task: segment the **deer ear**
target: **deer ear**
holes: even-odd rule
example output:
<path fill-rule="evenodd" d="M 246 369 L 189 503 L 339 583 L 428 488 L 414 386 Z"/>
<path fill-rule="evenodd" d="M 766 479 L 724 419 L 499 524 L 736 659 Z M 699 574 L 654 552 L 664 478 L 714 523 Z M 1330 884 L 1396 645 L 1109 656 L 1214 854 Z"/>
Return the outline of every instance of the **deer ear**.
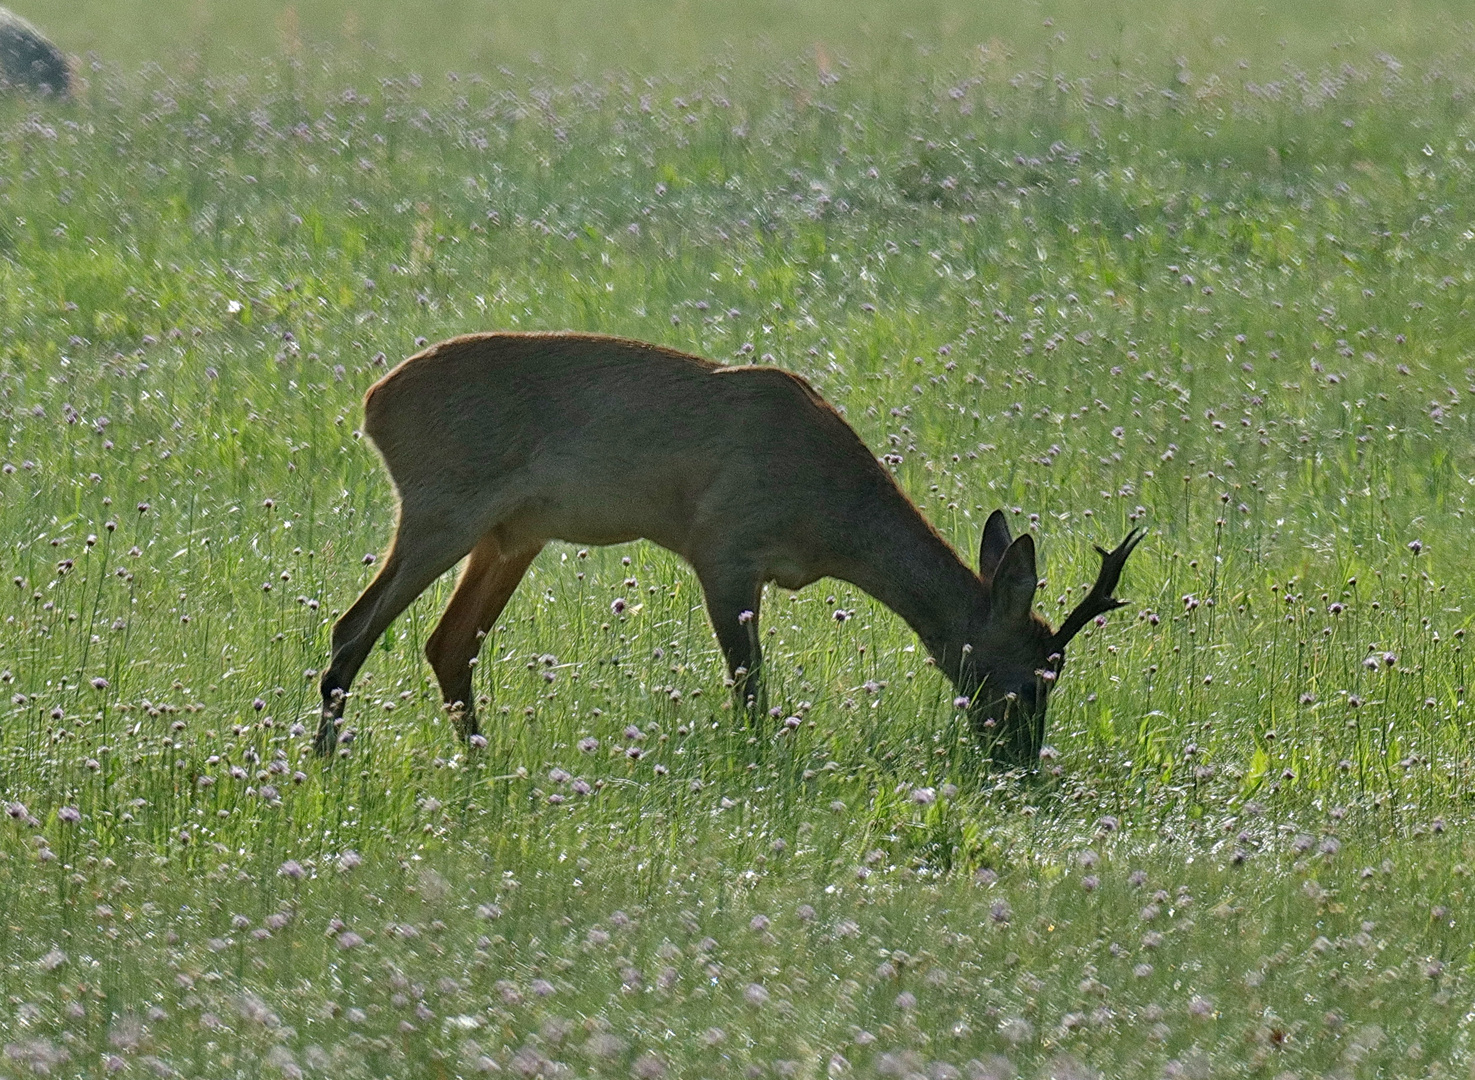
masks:
<path fill-rule="evenodd" d="M 1001 509 L 996 509 L 989 515 L 984 528 L 980 547 L 979 566 L 979 576 L 986 583 L 991 582 L 999 565 L 1011 543 L 1011 537 L 1004 513 Z"/>
<path fill-rule="evenodd" d="M 992 609 L 991 621 L 1004 624 L 1027 622 L 1032 608 L 1033 600 L 1039 582 L 1036 567 L 1035 545 L 1032 536 L 1026 532 L 1011 543 L 1000 562 L 991 584 Z"/>

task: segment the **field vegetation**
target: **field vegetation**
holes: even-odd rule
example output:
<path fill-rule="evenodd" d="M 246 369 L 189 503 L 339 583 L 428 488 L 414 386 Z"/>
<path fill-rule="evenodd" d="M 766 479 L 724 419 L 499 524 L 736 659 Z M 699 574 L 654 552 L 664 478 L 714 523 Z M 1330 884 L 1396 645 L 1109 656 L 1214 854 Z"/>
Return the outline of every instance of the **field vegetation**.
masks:
<path fill-rule="evenodd" d="M 1014 37 L 940 8 L 910 37 L 847 29 L 822 46 L 804 14 L 753 45 L 692 15 L 654 62 L 629 30 L 456 36 L 460 8 L 430 8 L 451 50 L 386 46 L 393 7 L 354 16 L 371 49 L 342 35 L 343 12 L 305 5 L 149 64 L 129 31 L 108 56 L 114 5 L 82 4 L 51 28 L 95 39 L 72 101 L 0 101 L 0 587 L 0 1075 L 131 1076 L 1434 1076 L 1468 1072 L 1474 983 L 1469 672 L 1475 327 L 1471 31 L 1434 4 L 1236 23 L 1236 5 L 1115 20 L 1071 6 L 1013 17 Z M 1149 527 L 1119 590 L 1132 604 L 1073 643 L 1038 770 L 1026 777 L 993 770 L 913 634 L 889 612 L 836 581 L 765 601 L 771 723 L 734 716 L 694 575 L 652 546 L 546 549 L 483 648 L 477 675 L 486 746 L 457 743 L 420 650 L 452 583 L 437 584 L 383 638 L 348 704 L 352 739 L 329 761 L 310 752 L 330 625 L 366 582 L 394 524 L 387 477 L 359 431 L 363 390 L 424 341 L 489 328 L 598 330 L 801 373 L 837 405 L 947 537 L 972 559 L 985 515 L 1000 505 L 1043 546 L 1041 610 L 1057 622 L 1096 574 L 1092 546 Z"/>

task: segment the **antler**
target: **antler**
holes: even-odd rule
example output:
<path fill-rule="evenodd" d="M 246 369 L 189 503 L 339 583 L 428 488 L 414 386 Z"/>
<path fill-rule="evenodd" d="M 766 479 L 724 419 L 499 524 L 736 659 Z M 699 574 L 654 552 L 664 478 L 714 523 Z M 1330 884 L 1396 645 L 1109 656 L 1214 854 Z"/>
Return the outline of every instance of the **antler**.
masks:
<path fill-rule="evenodd" d="M 1097 580 L 1085 598 L 1068 616 L 1051 640 L 1052 651 L 1059 651 L 1093 619 L 1124 605 L 1125 601 L 1112 596 L 1127 558 L 1146 534 L 1146 529 L 1133 529 L 1115 550 L 1108 552 L 1098 545 L 1094 548 L 1102 558 L 1102 565 Z"/>

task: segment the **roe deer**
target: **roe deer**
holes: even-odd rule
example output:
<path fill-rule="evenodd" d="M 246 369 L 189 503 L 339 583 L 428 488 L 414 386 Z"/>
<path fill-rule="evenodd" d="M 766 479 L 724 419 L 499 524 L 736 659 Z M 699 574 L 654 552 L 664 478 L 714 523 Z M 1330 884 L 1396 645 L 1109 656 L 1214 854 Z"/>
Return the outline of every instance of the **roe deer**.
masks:
<path fill-rule="evenodd" d="M 710 618 L 742 703 L 763 709 L 758 617 L 765 582 L 796 590 L 826 575 L 853 583 L 907 620 L 970 706 L 971 720 L 1002 760 L 1024 765 L 1036 758 L 1043 739 L 1046 698 L 1062 666 L 1065 646 L 1090 620 L 1125 603 L 1111 596 L 1127 558 L 1144 533 L 1135 530 L 1103 560 L 1096 584 L 1056 632 L 1031 607 L 1038 583 L 1034 540 L 1027 532 L 1012 541 L 1002 511 L 993 511 L 983 530 L 978 574 L 934 530 L 842 417 L 800 377 L 772 367 L 722 365 L 653 345 L 608 337 L 565 333 L 491 333 L 458 337 L 429 347 L 398 365 L 366 393 L 364 430 L 382 455 L 398 495 L 397 533 L 375 578 L 333 628 L 331 662 L 321 678 L 323 706 L 316 744 L 321 753 L 334 746 L 348 688 L 377 638 L 425 588 L 469 553 L 460 581 L 425 651 L 464 738 L 477 733 L 472 690 L 473 658 L 530 563 L 550 539 L 597 546 L 645 538 L 686 558 L 701 581 Z"/>

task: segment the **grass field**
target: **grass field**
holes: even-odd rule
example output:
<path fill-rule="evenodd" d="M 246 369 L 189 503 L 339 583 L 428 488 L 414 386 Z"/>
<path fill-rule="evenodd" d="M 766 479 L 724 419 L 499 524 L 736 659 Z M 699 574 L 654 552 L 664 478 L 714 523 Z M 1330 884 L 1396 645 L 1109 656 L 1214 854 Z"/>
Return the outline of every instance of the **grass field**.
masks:
<path fill-rule="evenodd" d="M 428 75 L 451 71 L 493 71 L 500 65 L 591 78 L 615 68 L 688 80 L 691 71 L 726 59 L 735 73 L 766 80 L 774 67 L 816 47 L 855 63 L 896 65 L 901 76 L 965 69 L 962 55 L 983 43 L 1014 58 L 1019 68 L 1070 69 L 1075 78 L 1121 67 L 1154 66 L 1158 75 L 1182 58 L 1208 72 L 1244 59 L 1263 73 L 1289 61 L 1309 69 L 1382 50 L 1406 58 L 1449 53 L 1453 34 L 1470 34 L 1469 8 L 1456 0 L 1301 0 L 1293 4 L 1246 4 L 1240 0 L 1093 3 L 1088 0 L 1035 0 L 1019 4 L 966 4 L 951 0 L 812 2 L 793 0 L 565 0 L 551 5 L 527 0 L 422 0 L 412 5 L 376 0 L 239 0 L 73 0 L 65 5 L 19 0 L 10 7 L 41 24 L 74 54 L 91 54 L 130 71 L 149 64 L 223 72 L 256 71 L 262 55 L 286 52 L 328 63 L 348 61 L 372 68 L 397 60 Z M 933 61 L 918 65 L 918 50 Z"/>
<path fill-rule="evenodd" d="M 1437 4 L 1281 16 L 1265 40 L 1229 5 L 1161 18 L 1038 9 L 1011 39 L 939 6 L 914 40 L 816 46 L 806 13 L 726 52 L 699 17 L 656 62 L 607 74 L 585 21 L 540 65 L 455 37 L 451 57 L 411 42 L 405 66 L 329 35 L 343 12 L 309 5 L 200 36 L 222 57 L 143 66 L 148 36 L 110 25 L 127 6 L 89 3 L 56 15 L 53 30 L 101 53 L 71 102 L 0 101 L 0 527 L 7 594 L 0 601 L 0 1076 L 583 1076 L 1268 1077 L 1465 1075 L 1472 1064 L 1471 726 L 1466 659 L 1475 336 L 1471 32 Z M 362 391 L 422 341 L 488 327 L 628 334 L 734 363 L 774 362 L 803 374 L 838 407 L 969 560 L 994 506 L 1043 545 L 1042 611 L 1056 621 L 1096 572 L 1091 546 L 1149 526 L 1119 590 L 1132 604 L 1073 643 L 1036 776 L 994 774 L 906 625 L 836 581 L 766 598 L 770 695 L 798 725 L 751 728 L 733 714 L 694 576 L 659 548 L 547 548 L 485 645 L 477 675 L 488 747 L 472 754 L 454 740 L 421 650 L 451 584 L 444 580 L 391 628 L 354 689 L 347 756 L 324 763 L 309 752 L 330 623 L 366 583 L 393 527 L 388 480 L 358 431 Z M 537 49 L 547 26 L 525 11 L 498 49 Z M 1133 27 L 1127 55 L 1088 44 L 1116 23 Z M 388 6 L 358 13 L 369 37 L 397 24 Z"/>

